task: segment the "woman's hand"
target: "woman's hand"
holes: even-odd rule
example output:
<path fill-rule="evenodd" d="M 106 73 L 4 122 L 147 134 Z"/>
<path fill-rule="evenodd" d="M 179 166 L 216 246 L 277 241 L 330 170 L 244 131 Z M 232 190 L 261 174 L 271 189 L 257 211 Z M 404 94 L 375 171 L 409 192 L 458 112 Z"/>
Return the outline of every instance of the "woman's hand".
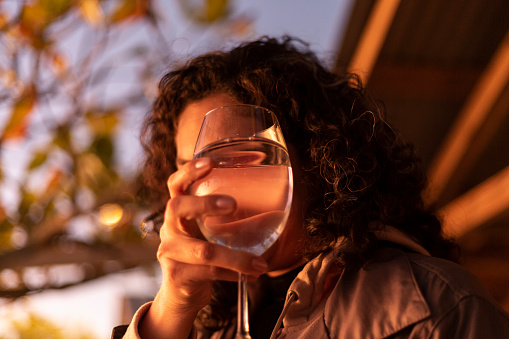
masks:
<path fill-rule="evenodd" d="M 171 198 L 167 203 L 163 225 L 160 231 L 161 242 L 157 254 L 162 269 L 163 279 L 161 288 L 152 305 L 139 326 L 140 336 L 150 338 L 166 337 L 177 338 L 187 338 L 191 330 L 194 319 L 198 311 L 210 302 L 212 281 L 219 280 L 236 281 L 239 272 L 256 277 L 265 272 L 267 265 L 264 259 L 248 253 L 232 250 L 199 238 L 201 233 L 195 219 L 204 215 L 225 215 L 233 212 L 237 206 L 231 197 L 219 195 L 199 197 L 188 195 L 187 191 L 193 182 L 207 175 L 212 170 L 212 161 L 208 158 L 201 158 L 187 163 L 169 177 L 168 186 Z"/>

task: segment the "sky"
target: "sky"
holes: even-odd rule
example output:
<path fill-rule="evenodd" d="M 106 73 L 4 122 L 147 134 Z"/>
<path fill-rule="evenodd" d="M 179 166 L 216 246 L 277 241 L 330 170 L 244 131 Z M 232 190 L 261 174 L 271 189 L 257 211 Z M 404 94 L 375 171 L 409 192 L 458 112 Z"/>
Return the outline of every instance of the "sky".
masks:
<path fill-rule="evenodd" d="M 116 274 L 61 291 L 47 291 L 10 304 L 0 304 L 0 335 L 8 335 L 13 316 L 24 311 L 29 310 L 41 315 L 58 324 L 70 328 L 83 328 L 100 338 L 108 338 L 113 327 L 119 324 L 121 303 L 123 295 L 151 297 L 157 291 L 158 279 L 148 278 L 141 270 L 133 270 Z M 341 40 L 343 29 L 347 22 L 352 0 L 234 0 L 234 13 L 248 13 L 254 20 L 254 30 L 256 35 L 271 35 L 276 36 L 287 34 L 298 37 L 310 43 L 310 47 L 326 62 L 331 62 Z M 172 49 L 180 49 L 182 54 L 204 51 L 214 46 L 206 46 L 208 36 L 201 36 L 199 40 L 193 40 L 196 36 L 182 17 L 176 4 L 175 0 L 166 2 L 162 9 L 176 31 L 176 38 L 172 43 Z M 125 146 L 137 142 L 138 131 L 127 131 L 123 138 Z"/>

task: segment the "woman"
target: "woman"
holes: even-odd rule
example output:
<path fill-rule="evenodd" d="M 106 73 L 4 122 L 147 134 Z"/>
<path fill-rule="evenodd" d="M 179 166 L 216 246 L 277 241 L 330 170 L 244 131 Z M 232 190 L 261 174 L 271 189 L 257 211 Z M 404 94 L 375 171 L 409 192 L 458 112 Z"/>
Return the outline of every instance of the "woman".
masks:
<path fill-rule="evenodd" d="M 161 242 L 158 255 L 163 275 L 162 285 L 154 301 L 139 309 L 128 328 L 118 328 L 114 336 L 129 338 L 184 338 L 193 337 L 233 338 L 235 333 L 235 283 L 238 271 L 250 276 L 251 330 L 253 338 L 266 338 L 271 335 L 292 338 L 348 338 L 391 337 L 398 338 L 509 337 L 509 320 L 471 276 L 451 261 L 456 259 L 456 246 L 443 237 L 440 222 L 423 204 L 421 196 L 426 180 L 412 146 L 384 120 L 382 107 L 370 98 L 354 75 L 329 72 L 301 43 L 289 38 L 277 39 L 264 38 L 240 46 L 228 52 L 215 52 L 198 57 L 162 78 L 152 113 L 147 119 L 144 131 L 146 157 L 144 174 L 152 205 L 162 212 L 153 217 L 164 221 L 160 229 Z M 258 105 L 270 109 L 277 115 L 289 147 L 295 182 L 294 201 L 286 228 L 276 243 L 261 257 L 205 242 L 194 220 L 201 215 L 218 215 L 231 213 L 235 208 L 235 200 L 226 196 L 197 197 L 186 194 L 190 184 L 211 172 L 211 159 L 192 160 L 194 145 L 204 114 L 214 108 L 239 103 Z"/>

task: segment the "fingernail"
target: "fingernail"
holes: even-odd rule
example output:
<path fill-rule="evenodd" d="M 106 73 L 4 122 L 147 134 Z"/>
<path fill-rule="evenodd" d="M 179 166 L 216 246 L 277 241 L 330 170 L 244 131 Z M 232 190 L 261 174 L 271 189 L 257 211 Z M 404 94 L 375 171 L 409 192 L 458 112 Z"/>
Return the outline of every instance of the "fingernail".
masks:
<path fill-rule="evenodd" d="M 216 199 L 215 203 L 218 208 L 223 209 L 229 209 L 233 207 L 234 205 L 234 200 L 230 198 L 224 197 L 220 197 Z"/>
<path fill-rule="evenodd" d="M 194 165 L 196 169 L 199 169 L 209 165 L 211 161 L 210 158 L 201 158 L 197 160 Z"/>
<path fill-rule="evenodd" d="M 261 258 L 254 258 L 252 261 L 252 267 L 258 271 L 264 272 L 267 270 L 268 266 L 265 260 Z"/>

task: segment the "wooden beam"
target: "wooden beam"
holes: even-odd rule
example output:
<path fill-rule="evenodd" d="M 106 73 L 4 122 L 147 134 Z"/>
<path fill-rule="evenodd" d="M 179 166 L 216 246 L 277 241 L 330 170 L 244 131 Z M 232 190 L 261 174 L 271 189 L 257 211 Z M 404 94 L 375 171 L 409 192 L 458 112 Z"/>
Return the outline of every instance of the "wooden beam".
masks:
<path fill-rule="evenodd" d="M 26 247 L 19 250 L 11 251 L 0 255 L 0 270 L 11 268 L 9 269 L 20 270 L 29 267 L 42 267 L 54 265 L 77 264 L 82 264 L 87 263 L 93 265 L 97 265 L 105 263 L 109 261 L 115 261 L 119 262 L 121 266 L 128 266 L 132 267 L 153 261 L 155 260 L 159 239 L 154 236 L 143 242 L 129 242 L 120 244 L 116 246 L 91 245 L 74 241 L 70 241 L 64 245 L 57 243 Z"/>
<path fill-rule="evenodd" d="M 377 59 L 393 20 L 395 14 L 401 0 L 378 0 L 375 4 L 361 36 L 359 42 L 348 67 L 348 71 L 358 73 L 363 84 L 367 83 L 374 65 Z"/>
<path fill-rule="evenodd" d="M 509 165 L 506 168 L 448 204 L 442 208 L 439 214 L 443 217 L 444 227 L 444 231 L 448 236 L 458 237 L 496 217 L 509 209 Z"/>
<path fill-rule="evenodd" d="M 428 175 L 430 184 L 426 198 L 428 203 L 435 203 L 445 189 L 448 182 L 455 172 L 459 164 L 466 153 L 476 134 L 488 118 L 491 110 L 509 80 L 509 32 L 507 32 L 498 49 L 470 95 L 451 130 L 447 136 L 442 146 L 432 164 Z"/>
<path fill-rule="evenodd" d="M 402 98 L 417 98 L 420 100 L 426 100 L 442 102 L 446 100 L 456 102 L 461 104 L 471 91 L 473 86 L 482 72 L 482 69 L 470 67 L 442 67 L 434 65 L 412 64 L 407 64 L 380 60 L 377 63 L 370 76 L 369 88 L 375 97 L 379 98 L 383 101 L 387 98 L 401 99 Z"/>
<path fill-rule="evenodd" d="M 507 120 L 509 113 L 509 82 L 493 107 L 489 117 L 484 124 L 480 127 L 478 132 L 472 141 L 466 153 L 459 163 L 454 174 L 449 180 L 447 184 L 447 189 L 442 192 L 440 199 L 442 201 L 450 201 L 459 195 L 466 178 L 472 174 L 472 170 L 486 151 L 492 141 Z M 501 168 L 499 166 L 497 170 Z"/>

